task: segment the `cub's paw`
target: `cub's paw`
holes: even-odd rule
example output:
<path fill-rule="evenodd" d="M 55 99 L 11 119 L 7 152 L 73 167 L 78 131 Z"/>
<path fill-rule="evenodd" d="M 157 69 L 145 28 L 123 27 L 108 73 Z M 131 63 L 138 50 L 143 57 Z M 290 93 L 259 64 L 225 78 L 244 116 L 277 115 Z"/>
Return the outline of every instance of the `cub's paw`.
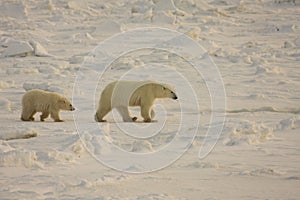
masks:
<path fill-rule="evenodd" d="M 24 121 L 34 121 L 34 118 L 33 117 L 31 118 L 26 119 L 26 118 L 21 117 L 21 120 Z"/>

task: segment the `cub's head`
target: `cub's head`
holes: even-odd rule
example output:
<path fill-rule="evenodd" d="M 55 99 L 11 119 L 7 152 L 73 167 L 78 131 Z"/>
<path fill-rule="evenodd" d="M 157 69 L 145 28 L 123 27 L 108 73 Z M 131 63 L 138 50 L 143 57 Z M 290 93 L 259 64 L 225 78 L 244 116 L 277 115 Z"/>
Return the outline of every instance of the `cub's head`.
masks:
<path fill-rule="evenodd" d="M 76 109 L 72 106 L 71 102 L 66 98 L 64 97 L 58 100 L 58 105 L 59 109 L 70 111 L 74 111 Z"/>
<path fill-rule="evenodd" d="M 170 98 L 175 100 L 178 99 L 178 98 L 174 90 L 171 86 L 164 84 L 155 84 L 154 87 L 154 91 L 156 95 L 157 98 Z"/>

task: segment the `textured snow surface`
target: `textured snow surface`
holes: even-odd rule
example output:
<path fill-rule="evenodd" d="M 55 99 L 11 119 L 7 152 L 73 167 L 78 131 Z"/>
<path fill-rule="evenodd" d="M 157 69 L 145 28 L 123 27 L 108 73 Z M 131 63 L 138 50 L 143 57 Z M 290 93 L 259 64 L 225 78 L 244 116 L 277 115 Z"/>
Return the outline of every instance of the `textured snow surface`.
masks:
<path fill-rule="evenodd" d="M 300 193 L 300 103 L 300 0 L 230 0 L 226 1 L 218 0 L 133 0 L 125 1 L 91 0 L 87 1 L 75 0 L 46 1 L 24 0 L 2 0 L 0 5 L 0 199 L 300 199 Z M 206 136 L 207 128 L 220 125 L 210 123 L 211 115 L 220 112 L 211 108 L 211 97 L 219 94 L 209 94 L 205 77 L 199 76 L 187 61 L 174 53 L 156 49 L 136 49 L 115 59 L 100 78 L 99 70 L 105 67 L 94 63 L 102 63 L 115 56 L 109 52 L 132 47 L 128 41 L 119 41 L 95 54 L 91 53 L 100 43 L 117 34 L 143 27 L 156 27 L 165 28 L 185 34 L 204 48 L 207 54 L 190 51 L 203 57 L 210 56 L 220 72 L 226 92 L 226 118 L 222 133 L 215 147 L 203 160 L 197 156 L 206 137 L 208 142 L 214 138 L 210 135 Z M 139 119 L 137 123 L 124 123 L 117 113 L 106 116 L 108 123 L 98 124 L 93 120 L 100 93 L 106 84 L 123 76 L 133 80 L 156 79 L 176 86 L 180 98 L 176 102 L 169 99 L 157 101 L 154 108 L 156 112 L 155 122 L 148 124 L 143 123 L 138 109 L 134 108 L 129 111 Z M 56 123 L 49 119 L 44 122 L 21 122 L 21 100 L 24 93 L 35 88 L 61 93 L 71 99 L 76 98 L 76 113 L 61 111 L 64 123 Z M 134 155 L 153 155 L 158 151 L 169 148 L 168 143 L 179 141 L 184 144 L 196 130 L 195 137 L 189 146 L 176 146 L 173 151 L 166 151 L 170 156 L 176 151 L 188 150 L 175 162 L 151 173 L 132 174 L 108 168 L 107 163 L 118 165 L 129 161 L 122 154 L 99 160 L 99 156 L 121 149 Z M 160 156 L 150 161 L 130 164 L 126 170 L 132 172 L 142 172 L 146 166 L 155 166 L 157 161 L 167 161 L 169 157 Z M 193 101 L 186 98 L 188 91 L 184 89 L 184 79 L 193 85 L 199 108 L 195 109 Z M 73 87 L 79 72 L 86 76 L 84 87 Z M 147 44 L 146 34 L 134 37 L 138 42 Z M 176 46 L 189 47 L 177 39 L 169 41 Z M 188 118 L 181 119 L 180 100 Z M 99 76 L 99 84 L 95 86 L 89 78 Z M 87 131 L 78 134 L 78 127 L 83 125 Z M 181 127 L 184 134 L 177 137 L 176 132 Z M 175 75 L 174 70 L 181 73 L 185 78 Z M 95 100 L 90 98 L 91 90 L 95 96 Z M 96 127 L 95 131 L 89 131 L 88 127 Z M 82 68 L 83 63 L 92 70 Z M 152 130 L 161 130 L 156 133 L 151 135 Z M 124 134 L 124 130 L 131 133 L 133 135 Z M 90 87 L 90 91 L 82 89 Z M 209 68 L 203 67 L 203 72 Z"/>

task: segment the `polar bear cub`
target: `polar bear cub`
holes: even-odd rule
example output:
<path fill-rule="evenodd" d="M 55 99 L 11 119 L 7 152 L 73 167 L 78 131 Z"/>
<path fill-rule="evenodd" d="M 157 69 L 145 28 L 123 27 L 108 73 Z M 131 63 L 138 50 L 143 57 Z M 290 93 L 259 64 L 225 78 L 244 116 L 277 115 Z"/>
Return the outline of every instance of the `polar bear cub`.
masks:
<path fill-rule="evenodd" d="M 95 120 L 98 122 L 105 122 L 104 118 L 114 107 L 122 115 L 123 121 L 128 122 L 136 121 L 138 117 L 131 117 L 129 113 L 128 106 L 141 106 L 141 115 L 144 119 L 144 122 L 151 122 L 154 116 L 154 112 L 152 108 L 155 98 L 166 98 L 177 99 L 177 96 L 174 91 L 169 85 L 155 82 L 153 81 L 116 81 L 107 85 L 101 94 L 97 111 L 95 115 Z"/>
<path fill-rule="evenodd" d="M 42 121 L 49 116 L 50 113 L 52 119 L 56 122 L 61 122 L 64 120 L 61 120 L 59 114 L 60 110 L 74 111 L 75 109 L 67 98 L 57 93 L 53 92 L 49 92 L 37 89 L 33 89 L 25 93 L 22 99 L 22 109 L 21 120 L 26 121 L 34 121 L 34 116 L 36 112 L 42 112 L 42 116 L 41 114 L 40 119 Z"/>

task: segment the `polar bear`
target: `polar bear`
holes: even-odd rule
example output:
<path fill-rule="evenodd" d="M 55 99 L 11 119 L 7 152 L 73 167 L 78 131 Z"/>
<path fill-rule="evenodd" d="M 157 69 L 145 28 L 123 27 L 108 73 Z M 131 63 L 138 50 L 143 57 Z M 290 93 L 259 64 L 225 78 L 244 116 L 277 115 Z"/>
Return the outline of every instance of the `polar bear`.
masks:
<path fill-rule="evenodd" d="M 26 121 L 34 121 L 33 115 L 37 112 L 42 112 L 42 115 L 40 115 L 40 120 L 42 121 L 49 116 L 50 113 L 52 119 L 56 122 L 60 122 L 64 121 L 60 119 L 59 114 L 60 110 L 63 110 L 74 111 L 75 109 L 67 98 L 57 93 L 53 92 L 49 92 L 37 89 L 33 89 L 25 93 L 22 99 L 22 109 L 21 120 Z"/>
<path fill-rule="evenodd" d="M 95 120 L 98 122 L 103 122 L 107 121 L 102 118 L 114 108 L 122 115 L 123 121 L 128 122 L 136 121 L 138 117 L 130 117 L 129 113 L 128 106 L 141 106 L 141 115 L 144 119 L 144 122 L 151 122 L 154 116 L 154 112 L 152 108 L 155 98 L 166 98 L 177 99 L 177 96 L 174 91 L 169 85 L 155 82 L 156 81 L 126 81 L 122 80 L 113 82 L 107 85 L 101 94 L 97 111 L 95 115 Z"/>

